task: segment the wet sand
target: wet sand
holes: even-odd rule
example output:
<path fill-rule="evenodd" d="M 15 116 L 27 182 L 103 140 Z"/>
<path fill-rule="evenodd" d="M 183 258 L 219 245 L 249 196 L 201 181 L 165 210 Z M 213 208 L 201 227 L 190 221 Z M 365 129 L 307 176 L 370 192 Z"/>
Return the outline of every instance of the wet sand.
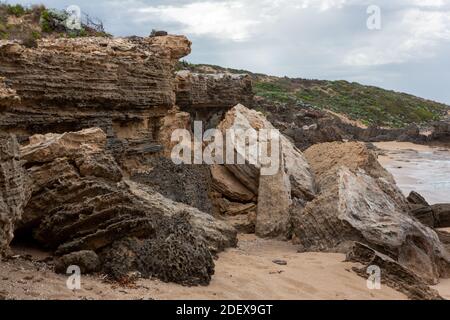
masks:
<path fill-rule="evenodd" d="M 388 171 L 392 173 L 398 185 L 406 196 L 413 190 L 418 192 L 425 197 L 430 204 L 443 203 L 450 203 L 450 149 L 442 147 L 434 147 L 404 142 L 382 142 L 373 144 L 383 152 L 378 159 L 380 162 Z"/>

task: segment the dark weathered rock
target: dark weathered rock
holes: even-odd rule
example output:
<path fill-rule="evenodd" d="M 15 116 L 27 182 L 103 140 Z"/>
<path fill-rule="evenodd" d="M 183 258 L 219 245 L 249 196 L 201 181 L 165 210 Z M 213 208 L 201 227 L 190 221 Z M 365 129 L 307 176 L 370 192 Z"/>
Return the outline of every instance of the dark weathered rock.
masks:
<path fill-rule="evenodd" d="M 355 243 L 351 250 L 347 254 L 347 261 L 362 263 L 365 266 L 361 268 L 355 267 L 353 269 L 357 274 L 364 278 L 368 278 L 367 270 L 369 266 L 376 266 L 380 268 L 381 272 L 381 282 L 407 295 L 410 299 L 419 300 L 441 300 L 443 299 L 438 292 L 428 286 L 423 280 L 410 270 L 389 257 L 380 253 L 366 245 L 359 243 Z"/>
<path fill-rule="evenodd" d="M 428 202 L 425 199 L 425 198 L 418 193 L 414 191 L 412 191 L 407 198 L 408 202 L 412 204 L 424 206 L 429 206 Z"/>
<path fill-rule="evenodd" d="M 159 30 L 152 30 L 151 35 L 150 33 L 150 37 L 157 37 L 166 36 L 169 34 L 165 31 Z"/>
<path fill-rule="evenodd" d="M 431 207 L 435 216 L 435 218 L 437 221 L 435 227 L 438 228 L 450 228 L 450 204 L 435 204 L 437 205 L 432 205 Z"/>
<path fill-rule="evenodd" d="M 431 206 L 425 206 L 413 204 L 409 206 L 411 207 L 410 211 L 410 214 L 418 220 L 423 224 L 431 228 L 435 228 L 437 226 L 438 222 L 436 219 L 434 212 Z"/>
<path fill-rule="evenodd" d="M 72 266 L 76 266 L 80 268 L 81 274 L 88 274 L 100 271 L 101 267 L 101 263 L 99 258 L 97 254 L 93 251 L 89 251 L 85 250 L 71 253 L 58 258 L 55 262 L 55 272 L 63 274 L 66 274 L 69 267 Z"/>
<path fill-rule="evenodd" d="M 212 205 L 208 195 L 211 185 L 211 181 L 208 165 L 189 165 L 185 164 L 175 165 L 172 160 L 162 157 L 153 157 L 146 159 L 145 163 L 150 169 L 144 172 L 136 172 L 131 176 L 131 180 L 151 187 L 155 190 L 171 200 L 189 205 L 207 213 L 212 213 Z"/>
<path fill-rule="evenodd" d="M 29 198 L 29 190 L 28 181 L 25 170 L 22 167 L 22 163 L 20 160 L 19 147 L 15 137 L 8 134 L 0 134 L 0 255 L 4 254 L 8 249 L 10 243 L 13 238 L 16 225 L 22 218 L 24 208 Z"/>
<path fill-rule="evenodd" d="M 158 225 L 156 236 L 151 239 L 126 238 L 115 242 L 110 249 L 104 251 L 102 258 L 106 271 L 116 279 L 124 278 L 130 272 L 137 271 L 145 277 L 156 277 L 167 282 L 176 282 L 185 285 L 208 285 L 214 272 L 214 262 L 205 240 L 196 235 L 185 214 L 174 216 L 168 220 Z"/>
<path fill-rule="evenodd" d="M 432 138 L 433 140 L 437 140 L 445 143 L 446 142 L 450 142 L 450 118 L 443 121 L 440 121 L 433 123 L 432 127 Z"/>
<path fill-rule="evenodd" d="M 114 160 L 105 152 L 106 136 L 100 129 L 88 129 L 81 132 L 31 137 L 29 145 L 23 147 L 21 151 L 26 161 L 25 165 L 31 178 L 33 191 L 31 199 L 25 209 L 20 227 L 22 231 L 29 230 L 42 245 L 54 250 L 58 256 L 88 250 L 107 256 L 113 255 L 114 246 L 125 239 L 136 238 L 143 242 L 143 251 L 152 249 L 150 256 L 158 257 L 160 267 L 164 262 L 173 263 L 174 256 L 207 261 L 211 255 L 227 247 L 236 245 L 236 231 L 225 223 L 217 220 L 211 216 L 192 207 L 171 201 L 147 186 L 123 179 L 121 172 Z M 166 280 L 184 283 L 204 283 L 209 279 L 199 264 L 186 260 L 186 268 L 175 272 Z M 185 238 L 181 239 L 181 232 L 175 232 L 182 226 L 186 232 Z M 133 257 L 123 257 L 132 266 Z M 159 270 L 152 275 L 165 277 Z M 141 250 L 139 242 L 135 246 L 136 251 Z M 110 268 L 102 265 L 103 270 L 114 271 Z M 171 237 L 175 237 L 173 241 L 163 242 Z M 170 254 L 166 250 L 165 245 L 170 246 Z M 196 272 L 203 274 L 199 277 Z"/>

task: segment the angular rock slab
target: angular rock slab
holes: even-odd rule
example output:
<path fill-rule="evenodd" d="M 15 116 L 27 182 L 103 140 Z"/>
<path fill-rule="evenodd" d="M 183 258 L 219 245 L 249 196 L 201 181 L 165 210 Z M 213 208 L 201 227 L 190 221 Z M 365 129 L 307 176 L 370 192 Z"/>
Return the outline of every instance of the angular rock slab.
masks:
<path fill-rule="evenodd" d="M 245 141 L 245 136 L 236 135 L 236 140 L 230 144 L 233 149 L 226 152 L 233 152 L 245 159 L 245 164 L 226 164 L 226 168 L 245 186 L 254 193 L 258 195 L 258 204 L 256 222 L 256 234 L 262 237 L 290 237 L 291 232 L 291 213 L 290 209 L 293 199 L 297 198 L 303 203 L 314 198 L 316 188 L 313 175 L 308 163 L 301 152 L 284 136 L 280 134 L 279 139 L 279 169 L 273 174 L 265 176 L 261 173 L 262 168 L 257 154 L 247 151 L 245 145 L 252 147 L 251 143 L 257 143 L 256 151 L 262 138 L 258 137 L 259 141 Z M 258 131 L 263 129 L 275 130 L 271 123 L 260 113 L 239 104 L 229 111 L 219 126 L 220 130 L 226 135 L 226 131 L 231 129 L 237 131 L 245 132 L 250 129 Z"/>
<path fill-rule="evenodd" d="M 407 214 L 403 207 L 395 200 L 402 195 L 397 188 L 382 178 L 373 178 L 361 169 L 353 170 L 343 166 L 334 175 L 330 174 L 327 179 L 327 185 L 320 195 L 295 216 L 294 229 L 296 239 L 304 250 L 336 250 L 351 241 L 358 241 L 369 245 L 383 253 L 388 255 L 426 280 L 430 284 L 437 283 L 439 278 L 450 275 L 450 256 L 443 246 L 435 232 Z"/>
<path fill-rule="evenodd" d="M 221 193 L 225 196 L 231 200 L 242 202 L 250 202 L 255 198 L 255 194 L 246 187 L 225 167 L 221 165 L 212 165 L 210 169 L 212 178 L 212 185 L 215 190 Z"/>

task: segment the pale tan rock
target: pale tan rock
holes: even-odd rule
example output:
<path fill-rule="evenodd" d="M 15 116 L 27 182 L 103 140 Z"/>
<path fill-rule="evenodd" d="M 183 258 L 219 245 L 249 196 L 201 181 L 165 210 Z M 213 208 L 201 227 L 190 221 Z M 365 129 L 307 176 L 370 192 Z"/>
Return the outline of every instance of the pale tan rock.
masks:
<path fill-rule="evenodd" d="M 252 80 L 248 75 L 242 74 L 203 74 L 193 73 L 186 70 L 176 72 L 176 85 L 177 105 L 185 109 L 220 108 L 227 110 L 239 103 L 246 105 L 251 105 L 253 99 Z"/>
<path fill-rule="evenodd" d="M 174 107 L 168 112 L 166 116 L 161 119 L 161 124 L 158 136 L 158 139 L 164 148 L 163 155 L 170 159 L 173 147 L 180 142 L 172 142 L 171 140 L 173 132 L 178 129 L 184 129 L 190 132 L 190 113 L 180 111 L 178 107 Z"/>
<path fill-rule="evenodd" d="M 191 47 L 192 43 L 185 36 L 179 35 L 169 35 L 165 36 L 152 37 L 144 38 L 148 43 L 157 48 L 162 48 L 169 51 L 171 60 L 177 60 L 181 58 L 190 54 L 191 52 Z"/>
<path fill-rule="evenodd" d="M 342 166 L 345 166 L 353 170 L 359 168 L 363 169 L 371 176 L 377 178 L 383 178 L 395 185 L 395 182 L 393 176 L 381 166 L 373 152 L 369 150 L 364 142 L 332 142 L 330 143 L 324 143 L 313 145 L 304 152 L 305 157 L 311 166 L 316 176 L 316 180 L 319 185 L 325 185 L 326 183 L 327 174 L 332 170 L 336 170 Z"/>
<path fill-rule="evenodd" d="M 256 218 L 256 212 L 254 211 L 248 212 L 250 213 L 245 214 L 227 217 L 225 219 L 226 222 L 234 228 L 240 233 L 249 234 L 254 234 L 255 232 Z"/>
<path fill-rule="evenodd" d="M 263 237 L 269 237 L 274 238 L 279 237 L 287 239 L 291 236 L 291 215 L 290 208 L 292 204 L 292 200 L 291 187 L 289 177 L 284 170 L 279 170 L 277 174 L 273 175 L 261 175 L 259 183 L 258 206 L 256 220 L 256 235 Z"/>
<path fill-rule="evenodd" d="M 210 169 L 211 170 L 212 182 L 213 188 L 231 200 L 242 202 L 247 202 L 251 201 L 255 198 L 255 194 L 253 193 L 246 187 L 225 167 L 221 165 L 212 165 Z"/>
<path fill-rule="evenodd" d="M 256 211 L 256 204 L 251 202 L 252 203 L 243 203 L 233 202 L 228 200 L 224 198 L 220 198 L 220 199 L 215 200 L 216 205 L 218 206 L 221 214 L 227 216 L 234 216 L 239 215 L 248 214 L 249 212 Z"/>
<path fill-rule="evenodd" d="M 311 198 L 315 193 L 315 187 L 314 178 L 308 163 L 301 152 L 284 136 L 280 134 L 280 146 L 284 168 L 295 188 L 295 195 L 302 195 Z M 256 130 L 263 129 L 275 129 L 271 123 L 265 118 L 263 114 L 239 104 L 232 109 L 226 114 L 224 119 L 220 124 L 218 128 L 224 132 L 229 129 L 240 130 L 247 130 L 252 128 Z M 250 159 L 257 163 L 255 154 L 245 154 L 245 150 L 237 150 L 235 147 L 235 152 L 245 158 L 247 161 L 245 165 L 231 165 L 227 164 L 226 167 L 248 188 L 255 193 L 258 193 L 259 183 L 259 178 L 261 167 L 257 164 L 256 165 L 250 164 Z M 239 144 L 245 137 L 237 137 L 235 146 Z"/>
<path fill-rule="evenodd" d="M 241 155 L 246 160 L 246 164 L 227 164 L 226 168 L 244 185 L 258 196 L 258 205 L 256 221 L 256 234 L 262 237 L 274 237 L 289 238 L 291 234 L 291 212 L 290 208 L 295 198 L 297 203 L 303 203 L 314 198 L 316 188 L 313 174 L 301 151 L 296 148 L 289 139 L 280 134 L 279 139 L 279 169 L 272 175 L 261 174 L 261 166 L 255 154 L 248 153 L 241 147 L 245 145 L 245 136 L 236 136 L 233 152 Z M 237 105 L 227 113 L 219 128 L 225 133 L 227 129 L 241 130 L 245 131 L 249 129 L 275 129 L 272 125 L 261 113 L 247 108 L 241 105 Z"/>

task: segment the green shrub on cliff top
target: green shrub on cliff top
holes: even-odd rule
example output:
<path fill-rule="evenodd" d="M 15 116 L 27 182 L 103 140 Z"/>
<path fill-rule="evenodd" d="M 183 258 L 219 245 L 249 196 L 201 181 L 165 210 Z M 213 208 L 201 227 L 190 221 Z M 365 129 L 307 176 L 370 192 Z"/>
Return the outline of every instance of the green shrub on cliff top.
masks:
<path fill-rule="evenodd" d="M 423 123 L 435 120 L 439 120 L 449 107 L 443 104 L 419 98 L 411 95 L 345 81 L 325 81 L 279 78 L 268 82 L 255 81 L 254 88 L 255 94 L 274 101 L 283 102 L 295 101 L 308 103 L 323 109 L 327 109 L 344 114 L 354 120 L 359 120 L 368 125 L 374 125 L 390 127 L 403 127 L 413 123 Z"/>
<path fill-rule="evenodd" d="M 18 4 L 16 5 L 6 5 L 7 11 L 8 14 L 11 15 L 18 17 L 25 15 L 27 12 L 28 14 L 28 10 L 23 7 L 22 5 Z"/>

